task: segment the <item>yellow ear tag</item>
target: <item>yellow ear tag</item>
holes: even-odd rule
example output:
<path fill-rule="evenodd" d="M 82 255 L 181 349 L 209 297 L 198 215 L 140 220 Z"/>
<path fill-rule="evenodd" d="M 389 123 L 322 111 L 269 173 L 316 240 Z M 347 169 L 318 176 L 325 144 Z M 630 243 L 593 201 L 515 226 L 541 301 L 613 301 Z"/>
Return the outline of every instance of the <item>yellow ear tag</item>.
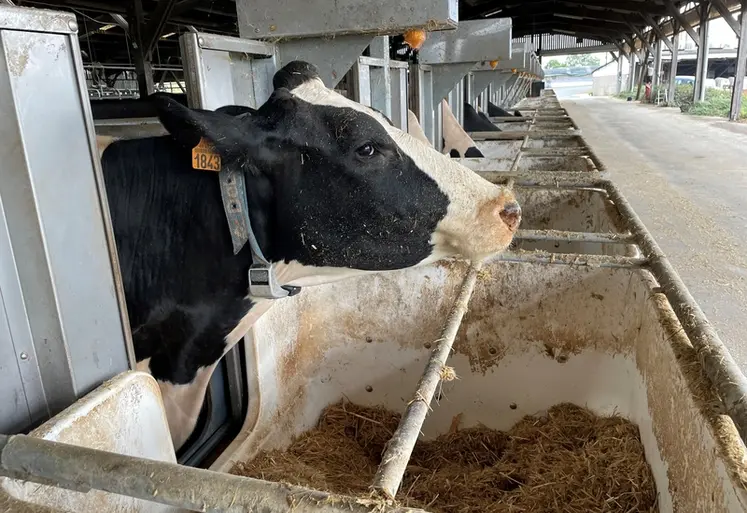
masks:
<path fill-rule="evenodd" d="M 221 160 L 220 155 L 216 152 L 211 144 L 205 138 L 201 138 L 200 142 L 192 150 L 192 166 L 194 169 L 218 172 L 221 170 Z"/>

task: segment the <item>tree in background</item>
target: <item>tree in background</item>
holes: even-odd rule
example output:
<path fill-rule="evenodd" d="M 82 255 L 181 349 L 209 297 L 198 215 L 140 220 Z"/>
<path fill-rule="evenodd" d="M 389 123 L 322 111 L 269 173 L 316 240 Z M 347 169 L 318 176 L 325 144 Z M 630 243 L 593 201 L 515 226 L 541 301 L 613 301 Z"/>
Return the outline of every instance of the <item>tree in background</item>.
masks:
<path fill-rule="evenodd" d="M 569 56 L 566 60 L 566 66 L 569 67 L 592 66 L 598 66 L 601 64 L 599 58 L 591 54 L 581 54 L 579 55 L 573 55 Z"/>
<path fill-rule="evenodd" d="M 565 67 L 565 64 L 564 64 L 559 61 L 555 59 L 550 59 L 545 65 L 545 69 L 549 69 L 560 68 Z"/>

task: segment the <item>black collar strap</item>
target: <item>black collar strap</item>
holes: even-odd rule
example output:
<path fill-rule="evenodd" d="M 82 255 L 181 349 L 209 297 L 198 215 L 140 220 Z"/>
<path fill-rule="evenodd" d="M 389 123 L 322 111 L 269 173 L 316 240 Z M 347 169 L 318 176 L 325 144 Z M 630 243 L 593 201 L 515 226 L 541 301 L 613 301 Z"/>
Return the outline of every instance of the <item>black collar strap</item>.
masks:
<path fill-rule="evenodd" d="M 252 257 L 252 264 L 249 270 L 249 295 L 256 298 L 271 299 L 278 299 L 292 296 L 300 292 L 301 288 L 292 286 L 282 286 L 278 283 L 273 266 L 264 256 L 253 232 L 249 219 L 244 176 L 242 172 L 234 170 L 224 169 L 218 173 L 222 198 L 224 209 L 228 222 L 232 240 L 234 255 L 238 254 L 248 240 Z"/>

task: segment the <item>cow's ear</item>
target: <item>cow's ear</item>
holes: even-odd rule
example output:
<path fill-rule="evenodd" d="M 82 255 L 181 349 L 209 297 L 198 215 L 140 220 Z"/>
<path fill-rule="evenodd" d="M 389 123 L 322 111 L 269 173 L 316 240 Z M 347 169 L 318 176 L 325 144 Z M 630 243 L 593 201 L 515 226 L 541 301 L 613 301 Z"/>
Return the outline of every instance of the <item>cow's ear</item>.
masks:
<path fill-rule="evenodd" d="M 167 131 L 180 143 L 188 148 L 194 148 L 203 137 L 208 140 L 219 153 L 225 156 L 230 156 L 241 153 L 247 145 L 251 145 L 251 133 L 242 121 L 243 116 L 232 116 L 224 112 L 218 112 L 189 108 L 169 97 L 158 93 L 148 97 L 155 105 L 159 120 Z"/>

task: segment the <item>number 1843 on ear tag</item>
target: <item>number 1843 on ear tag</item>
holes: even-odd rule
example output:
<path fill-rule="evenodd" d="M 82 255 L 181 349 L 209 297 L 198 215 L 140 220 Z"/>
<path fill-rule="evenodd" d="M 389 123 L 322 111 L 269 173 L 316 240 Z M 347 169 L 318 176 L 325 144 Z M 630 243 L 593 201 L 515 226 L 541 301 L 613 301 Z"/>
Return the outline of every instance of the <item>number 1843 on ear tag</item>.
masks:
<path fill-rule="evenodd" d="M 205 138 L 201 138 L 200 142 L 192 150 L 192 166 L 194 169 L 218 172 L 221 170 L 221 160 L 220 156 Z"/>

